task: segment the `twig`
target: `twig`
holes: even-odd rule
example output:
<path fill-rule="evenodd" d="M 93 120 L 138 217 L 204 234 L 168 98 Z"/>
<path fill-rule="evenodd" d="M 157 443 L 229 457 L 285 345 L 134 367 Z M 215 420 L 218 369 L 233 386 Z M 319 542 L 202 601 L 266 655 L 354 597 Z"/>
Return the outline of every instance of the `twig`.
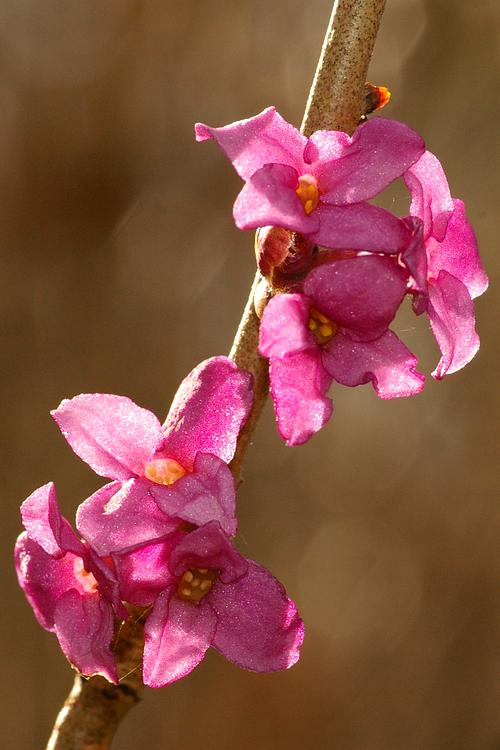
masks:
<path fill-rule="evenodd" d="M 301 130 L 306 136 L 318 129 L 341 129 L 349 133 L 355 129 L 363 110 L 364 82 L 386 0 L 336 0 L 308 101 Z M 142 688 L 141 670 L 136 667 L 141 663 L 143 646 L 143 624 L 141 618 L 131 618 L 120 630 L 116 648 L 116 657 L 121 680 L 118 686 L 111 685 L 104 678 L 94 677 L 87 680 L 77 675 L 72 689 L 58 717 L 46 750 L 108 750 L 118 726 L 130 709 L 139 699 L 139 693 Z M 254 309 L 254 294 L 261 277 L 257 273 L 229 356 L 238 366 L 253 373 L 255 401 L 250 415 L 239 437 L 236 454 L 231 465 L 235 478 L 239 479 L 243 458 L 268 393 L 268 378 L 267 361 L 260 357 L 257 350 L 259 321 Z"/>

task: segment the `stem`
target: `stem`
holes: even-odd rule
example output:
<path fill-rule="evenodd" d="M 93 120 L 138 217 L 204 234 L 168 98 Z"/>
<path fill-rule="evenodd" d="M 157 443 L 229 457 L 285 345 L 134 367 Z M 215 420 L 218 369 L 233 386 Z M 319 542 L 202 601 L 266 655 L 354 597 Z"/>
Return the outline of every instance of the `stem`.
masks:
<path fill-rule="evenodd" d="M 385 0 L 336 0 L 309 96 L 301 129 L 306 136 L 318 129 L 340 129 L 352 134 L 363 111 L 364 84 L 381 16 L 385 6 Z M 108 750 L 120 722 L 138 700 L 142 684 L 140 667 L 143 648 L 143 623 L 131 618 L 121 627 L 115 651 L 119 674 L 123 676 L 116 687 L 101 677 L 93 677 L 87 680 L 77 675 L 72 689 L 58 716 L 46 750 Z M 229 357 L 240 367 L 252 373 L 255 398 L 252 410 L 240 434 L 236 452 L 230 468 L 238 481 L 244 456 L 268 393 L 268 362 L 258 355 L 259 320 L 254 310 L 254 295 L 261 278 L 257 272 Z"/>

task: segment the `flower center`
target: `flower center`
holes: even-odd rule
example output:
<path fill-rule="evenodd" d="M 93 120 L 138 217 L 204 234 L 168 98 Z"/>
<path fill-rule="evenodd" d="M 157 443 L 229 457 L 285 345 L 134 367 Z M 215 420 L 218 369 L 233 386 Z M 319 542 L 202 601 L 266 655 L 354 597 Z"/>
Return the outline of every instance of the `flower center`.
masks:
<path fill-rule="evenodd" d="M 338 331 L 338 327 L 336 323 L 332 321 L 317 309 L 311 306 L 309 312 L 310 315 L 308 323 L 308 328 L 315 336 L 320 345 L 327 343 Z"/>
<path fill-rule="evenodd" d="M 154 459 L 146 464 L 144 468 L 144 474 L 146 478 L 155 483 L 166 485 L 170 485 L 175 483 L 179 479 L 186 474 L 186 470 L 174 459 L 170 458 Z"/>
<path fill-rule="evenodd" d="M 308 216 L 317 207 L 319 200 L 319 192 L 316 180 L 314 176 L 307 174 L 300 176 L 298 180 L 299 184 L 296 190 L 296 193 L 300 199 L 304 207 L 304 211 Z"/>
<path fill-rule="evenodd" d="M 186 570 L 180 580 L 177 591 L 178 597 L 186 601 L 197 603 L 205 596 L 209 593 L 212 587 L 213 583 L 217 576 L 216 571 L 206 568 L 194 568 Z"/>
<path fill-rule="evenodd" d="M 76 578 L 82 587 L 85 593 L 95 593 L 98 589 L 98 583 L 93 574 L 84 568 L 83 560 L 79 557 L 75 557 L 73 565 L 73 571 Z"/>

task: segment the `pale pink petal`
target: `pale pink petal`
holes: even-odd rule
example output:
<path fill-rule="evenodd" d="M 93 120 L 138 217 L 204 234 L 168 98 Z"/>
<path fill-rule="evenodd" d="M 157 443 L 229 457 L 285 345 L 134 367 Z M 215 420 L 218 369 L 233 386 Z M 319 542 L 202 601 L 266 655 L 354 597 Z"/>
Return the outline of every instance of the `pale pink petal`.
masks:
<path fill-rule="evenodd" d="M 352 258 L 339 260 L 318 267 L 309 274 L 304 285 L 304 292 L 311 299 L 312 304 L 339 326 L 347 330 L 353 338 L 369 341 L 381 336 L 390 324 L 406 294 L 407 272 L 391 258 L 382 256 L 359 256 Z"/>
<path fill-rule="evenodd" d="M 195 525 L 200 526 L 211 521 L 218 521 L 222 529 L 230 536 L 234 536 L 237 529 L 237 522 L 235 514 L 236 498 L 234 479 L 232 474 L 226 463 L 213 454 L 197 453 L 194 463 L 193 472 L 185 475 L 170 486 L 152 486 L 151 491 L 160 509 L 169 516 L 178 518 Z"/>
<path fill-rule="evenodd" d="M 332 400 L 325 395 L 331 383 L 331 378 L 326 372 L 321 363 L 321 355 L 319 348 L 315 351 L 305 351 L 282 358 L 270 358 L 270 383 L 279 432 L 289 446 L 300 445 L 321 429 L 331 416 L 333 409 Z"/>
<path fill-rule="evenodd" d="M 76 519 L 77 527 L 80 533 L 97 553 L 102 556 L 121 551 L 164 537 L 176 529 L 179 523 L 165 515 L 159 508 L 151 492 L 151 483 L 145 480 L 132 479 L 125 483 L 113 482 L 99 489 L 79 506 Z"/>
<path fill-rule="evenodd" d="M 212 642 L 216 626 L 216 615 L 205 598 L 198 605 L 178 599 L 175 593 L 175 588 L 171 587 L 160 595 L 147 619 L 144 632 L 145 638 L 143 665 L 143 680 L 146 685 L 156 688 L 172 683 L 190 673 L 201 661 Z"/>
<path fill-rule="evenodd" d="M 354 341 L 347 336 L 338 333 L 325 347 L 323 358 L 324 366 L 336 381 L 347 386 L 355 386 L 371 382 L 378 396 L 383 399 L 409 396 L 418 394 L 424 387 L 424 376 L 416 370 L 417 360 L 414 356 L 392 331 L 388 331 L 376 341 L 366 342 Z"/>
<path fill-rule="evenodd" d="M 120 580 L 121 593 L 123 600 L 138 606 L 148 606 L 154 602 L 157 596 L 175 580 L 168 567 L 168 563 L 171 551 L 179 543 L 181 532 L 172 534 L 164 540 L 150 544 L 120 555 L 115 558 Z"/>
<path fill-rule="evenodd" d="M 431 327 L 442 354 L 441 359 L 432 375 L 436 379 L 442 379 L 446 374 L 450 374 L 462 368 L 472 359 L 479 349 L 479 338 L 475 329 L 475 319 L 473 303 L 465 286 L 457 279 L 445 271 L 440 271 L 438 278 L 429 283 L 429 304 L 428 311 Z"/>
<path fill-rule="evenodd" d="M 220 580 L 224 582 L 232 582 L 247 572 L 247 562 L 236 550 L 217 522 L 212 521 L 188 534 L 177 546 L 172 552 L 170 559 L 169 566 L 172 573 L 177 576 L 181 576 L 187 570 L 193 568 L 208 568 L 218 571 Z"/>
<path fill-rule="evenodd" d="M 16 570 L 19 584 L 32 608 L 38 621 L 45 629 L 52 631 L 54 626 L 54 609 L 58 598 L 70 588 L 78 588 L 79 584 L 75 577 L 75 555 L 68 553 L 62 558 L 55 558 L 51 555 L 46 553 L 41 546 L 34 541 L 24 532 L 18 538 L 15 548 L 15 554 Z"/>
<path fill-rule="evenodd" d="M 298 173 L 294 168 L 281 164 L 267 164 L 258 170 L 246 183 L 237 197 L 233 209 L 233 214 L 237 227 L 242 230 L 254 229 L 268 225 L 278 226 L 307 235 L 317 230 L 319 225 L 318 218 L 315 211 L 310 215 L 306 214 L 302 202 L 296 193 L 298 185 Z"/>
<path fill-rule="evenodd" d="M 213 128 L 198 122 L 195 126 L 196 141 L 203 141 L 213 138 L 233 164 L 239 175 L 246 180 L 265 164 L 274 163 L 284 164 L 300 169 L 302 164 L 302 153 L 308 140 L 280 116 L 274 107 L 270 107 L 253 117 L 235 122 L 224 127 Z"/>
<path fill-rule="evenodd" d="M 265 357 L 281 357 L 309 349 L 317 349 L 317 343 L 315 337 L 308 329 L 310 302 L 303 294 L 276 294 L 266 305 L 261 322 L 259 336 L 259 353 Z"/>
<path fill-rule="evenodd" d="M 209 595 L 210 603 L 217 614 L 217 627 L 212 645 L 237 666 L 256 672 L 270 672 L 289 668 L 298 660 L 304 633 L 304 626 L 293 601 L 288 598 L 283 587 L 266 569 L 249 560 L 248 573 L 234 583 L 223 585 L 216 581 Z"/>
<path fill-rule="evenodd" d="M 111 648 L 114 632 L 114 619 L 111 607 L 97 594 L 78 594 L 76 590 L 71 589 L 60 597 L 56 604 L 54 616 L 54 628 L 62 650 L 72 665 L 76 667 L 85 676 L 100 674 L 111 682 L 118 683 L 115 663 Z"/>
<path fill-rule="evenodd" d="M 454 210 L 449 221 L 443 241 L 439 243 L 432 238 L 427 241 L 427 248 L 429 263 L 429 276 L 436 278 L 441 270 L 446 271 L 460 281 L 467 289 L 472 299 L 482 294 L 488 288 L 488 278 L 481 263 L 476 238 L 472 227 L 466 217 L 464 204 L 461 200 L 453 199 Z"/>
<path fill-rule="evenodd" d="M 23 524 L 31 539 L 39 544 L 47 554 L 60 557 L 68 551 L 72 551 L 76 554 L 81 554 L 82 544 L 76 536 L 69 523 L 60 513 L 54 484 L 50 482 L 34 491 L 24 502 L 21 506 L 21 513 Z"/>
<path fill-rule="evenodd" d="M 166 454 L 177 460 L 187 469 L 191 469 L 197 452 L 212 453 L 227 463 L 232 459 L 236 446 L 237 437 L 248 416 L 253 401 L 252 378 L 251 374 L 238 368 L 232 361 L 225 357 L 219 356 L 206 360 L 196 367 L 182 382 L 176 394 L 164 425 Z"/>
<path fill-rule="evenodd" d="M 318 179 L 323 202 L 335 204 L 356 203 L 373 197 L 404 173 L 424 152 L 425 146 L 421 137 L 414 131 L 402 123 L 392 120 L 375 117 L 357 128 L 349 143 L 344 146 L 343 153 L 331 159 L 327 159 L 315 168 L 314 172 Z M 320 152 L 323 135 L 319 134 L 316 139 L 316 145 Z M 323 150 L 328 151 L 329 143 Z"/>
<path fill-rule="evenodd" d="M 360 203 L 341 206 L 328 205 L 321 202 L 316 210 L 310 215 L 317 217 L 319 221 L 319 228 L 309 234 L 310 241 L 320 246 L 342 250 L 363 250 L 375 252 L 396 253 L 404 249 L 410 237 L 409 229 L 403 221 L 384 209 L 367 203 Z"/>
<path fill-rule="evenodd" d="M 324 164 L 338 159 L 343 156 L 349 148 L 351 143 L 351 139 L 349 135 L 341 131 L 319 130 L 311 135 L 304 150 L 304 162 L 308 165 L 307 170 L 315 176 L 320 172 Z"/>
<path fill-rule="evenodd" d="M 77 455 L 90 465 L 97 474 L 114 479 L 125 480 L 142 473 L 144 465 L 161 445 L 163 437 L 160 422 L 151 412 L 138 406 L 128 398 L 109 394 L 82 394 L 69 400 L 63 400 L 58 408 L 51 413 L 68 442 Z"/>
<path fill-rule="evenodd" d="M 410 213 L 424 221 L 424 237 L 433 236 L 437 241 L 441 241 L 444 237 L 448 221 L 453 210 L 453 203 L 444 171 L 438 159 L 429 151 L 425 151 L 418 161 L 410 167 L 404 177 L 407 186 L 410 191 L 412 198 Z"/>

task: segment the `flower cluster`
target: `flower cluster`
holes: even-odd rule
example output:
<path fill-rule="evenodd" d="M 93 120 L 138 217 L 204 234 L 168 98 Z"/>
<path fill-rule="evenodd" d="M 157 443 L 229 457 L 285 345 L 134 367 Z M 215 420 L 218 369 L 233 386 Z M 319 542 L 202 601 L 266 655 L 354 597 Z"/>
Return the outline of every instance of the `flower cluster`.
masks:
<path fill-rule="evenodd" d="M 199 124 L 195 128 L 197 140 L 215 139 L 245 183 L 234 204 L 234 219 L 240 229 L 258 229 L 256 250 L 259 267 L 275 293 L 265 308 L 261 324 L 260 353 L 269 359 L 271 389 L 279 430 L 289 445 L 302 444 L 323 426 L 333 412 L 332 400 L 326 395 L 332 380 L 350 387 L 371 382 L 378 396 L 385 399 L 418 394 L 424 386 L 424 376 L 416 370 L 417 359 L 389 327 L 406 295 L 412 295 L 415 314 L 426 312 L 442 356 L 432 376 L 438 379 L 467 365 L 479 348 L 472 300 L 487 288 L 487 279 L 480 262 L 475 237 L 460 200 L 452 199 L 440 161 L 426 149 L 421 137 L 402 123 L 376 117 L 360 125 L 352 137 L 338 131 L 318 131 L 307 139 L 271 107 L 251 118 L 218 129 Z M 368 201 L 401 176 L 411 195 L 410 216 L 398 217 Z"/>
<path fill-rule="evenodd" d="M 215 357 L 199 365 L 182 383 L 163 426 L 154 414 L 123 397 L 106 394 L 83 394 L 62 402 L 52 415 L 72 448 L 96 473 L 111 480 L 79 506 L 76 521 L 79 537 L 60 512 L 52 482 L 38 489 L 23 504 L 21 510 L 25 532 L 18 538 L 15 555 L 18 578 L 41 626 L 55 633 L 68 660 L 84 675 L 101 674 L 114 683 L 118 678 L 112 644 L 118 624 L 128 617 L 127 604 L 150 608 L 145 625 L 143 681 L 151 687 L 161 687 L 189 673 L 202 659 L 211 645 L 235 664 L 260 673 L 288 668 L 297 660 L 303 636 L 303 624 L 282 586 L 265 568 L 241 555 L 231 543 L 237 529 L 234 480 L 228 465 L 234 454 L 237 437 L 252 405 L 252 378 L 224 357 Z"/>
<path fill-rule="evenodd" d="M 237 665 L 260 673 L 284 669 L 298 661 L 304 625 L 282 586 L 265 568 L 241 555 L 232 544 L 237 530 L 235 484 L 229 465 L 253 402 L 252 377 L 225 357 L 215 357 L 199 365 L 181 384 L 164 424 L 127 398 L 108 394 L 83 394 L 62 402 L 52 415 L 74 452 L 99 475 L 110 480 L 78 507 L 75 532 L 59 510 L 54 485 L 49 483 L 35 491 L 21 506 L 24 530 L 15 545 L 18 579 L 42 627 L 55 633 L 68 660 L 84 675 L 101 674 L 114 683 L 119 679 L 112 645 L 118 624 L 129 616 L 129 606 L 147 608 L 142 680 L 152 687 L 164 686 L 191 672 L 211 645 Z M 387 399 L 418 394 L 425 384 L 415 357 L 390 327 L 406 295 L 411 295 L 415 314 L 427 314 L 442 356 L 432 376 L 438 379 L 465 366 L 479 349 L 472 300 L 487 288 L 487 279 L 480 262 L 475 237 L 460 200 L 452 199 L 442 167 L 415 132 L 398 121 L 375 118 L 360 125 L 352 137 L 336 131 L 318 131 L 307 139 L 270 107 L 255 117 L 220 128 L 196 125 L 197 140 L 215 139 L 245 182 L 234 206 L 234 219 L 240 229 L 258 229 L 256 247 L 258 266 L 270 285 L 272 295 L 261 316 L 259 351 L 269 359 L 271 389 L 280 433 L 290 446 L 305 442 L 326 423 L 334 409 L 327 393 L 332 381 L 351 387 L 371 382 L 379 398 Z M 403 179 L 412 197 L 408 216 L 399 217 L 369 202 L 398 177 Z"/>

